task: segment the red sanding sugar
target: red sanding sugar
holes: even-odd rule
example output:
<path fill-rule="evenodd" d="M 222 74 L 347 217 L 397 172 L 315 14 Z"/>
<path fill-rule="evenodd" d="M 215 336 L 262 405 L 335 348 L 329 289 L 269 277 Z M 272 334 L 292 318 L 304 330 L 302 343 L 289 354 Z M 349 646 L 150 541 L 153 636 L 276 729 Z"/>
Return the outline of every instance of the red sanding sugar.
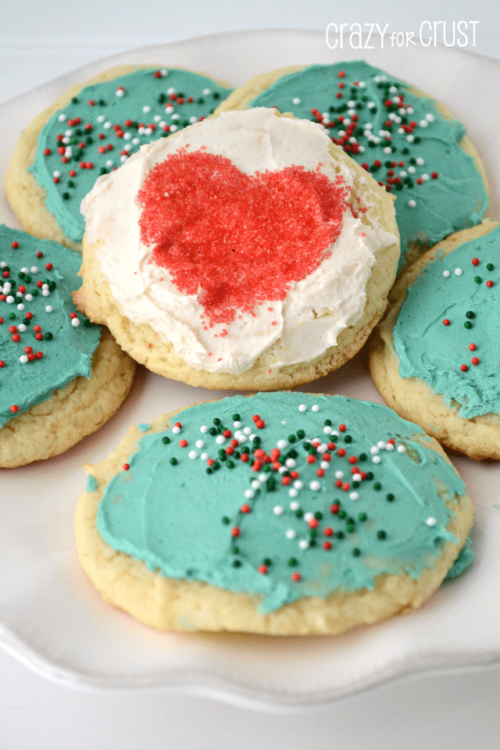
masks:
<path fill-rule="evenodd" d="M 291 284 L 311 274 L 328 255 L 328 247 L 339 236 L 343 215 L 347 208 L 348 189 L 340 175 L 334 184 L 317 169 L 312 172 L 298 166 L 248 175 L 240 171 L 228 158 L 200 151 L 179 150 L 154 167 L 147 177 L 138 195 L 141 208 L 140 226 L 142 243 L 152 247 L 152 261 L 168 270 L 176 287 L 186 295 L 196 295 L 211 325 L 232 322 L 237 311 L 253 313 L 256 306 L 266 301 L 284 300 Z"/>

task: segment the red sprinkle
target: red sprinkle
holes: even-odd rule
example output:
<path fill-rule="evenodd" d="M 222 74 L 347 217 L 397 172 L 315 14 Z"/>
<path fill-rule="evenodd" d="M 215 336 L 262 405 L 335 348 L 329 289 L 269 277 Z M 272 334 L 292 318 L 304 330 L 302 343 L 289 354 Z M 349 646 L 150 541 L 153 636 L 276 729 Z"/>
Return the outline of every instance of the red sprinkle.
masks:
<path fill-rule="evenodd" d="M 17 413 L 19 411 L 19 407 L 17 405 L 13 405 L 10 407 L 10 411 L 13 413 Z"/>
<path fill-rule="evenodd" d="M 128 471 L 130 469 L 130 465 L 128 463 L 124 463 L 122 467 L 124 471 Z"/>
<path fill-rule="evenodd" d="M 184 439 L 183 439 L 179 441 L 179 446 L 182 448 L 187 447 L 188 443 L 188 441 Z"/>
<path fill-rule="evenodd" d="M 468 369 L 467 365 L 463 364 L 460 367 L 461 371 L 466 372 Z"/>
<path fill-rule="evenodd" d="M 295 572 L 291 575 L 291 579 L 295 582 L 299 582 L 301 579 L 302 578 L 300 573 L 296 572 Z"/>
<path fill-rule="evenodd" d="M 237 537 L 240 536 L 240 529 L 237 527 L 233 527 L 232 531 L 231 529 L 231 534 L 233 537 Z"/>
<path fill-rule="evenodd" d="M 478 365 L 480 361 L 479 358 L 475 357 L 473 357 L 471 361 L 473 365 Z"/>
<path fill-rule="evenodd" d="M 450 320 L 448 319 L 444 319 L 443 321 L 443 325 L 448 326 L 450 325 Z"/>

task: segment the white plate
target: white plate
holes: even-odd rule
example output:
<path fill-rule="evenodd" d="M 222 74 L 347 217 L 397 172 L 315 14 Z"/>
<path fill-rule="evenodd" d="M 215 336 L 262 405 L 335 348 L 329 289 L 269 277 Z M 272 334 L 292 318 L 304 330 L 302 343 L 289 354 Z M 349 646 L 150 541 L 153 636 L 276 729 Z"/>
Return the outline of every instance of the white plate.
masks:
<path fill-rule="evenodd" d="M 199 693 L 242 705 L 281 711 L 325 703 L 396 677 L 433 669 L 461 668 L 491 664 L 500 658 L 500 466 L 492 463 L 477 464 L 456 455 L 452 459 L 466 482 L 478 514 L 472 542 L 478 559 L 466 575 L 441 587 L 432 600 L 414 615 L 398 618 L 339 637 L 272 638 L 241 635 L 197 635 L 161 634 L 141 625 L 127 615 L 105 604 L 81 571 L 75 553 L 72 528 L 75 503 L 84 483 L 83 462 L 97 463 L 107 455 L 130 424 L 152 421 L 158 413 L 212 398 L 214 393 L 170 381 L 141 370 L 128 401 L 105 427 L 62 456 L 36 465 L 0 473 L 0 645 L 40 674 L 73 685 L 106 688 L 165 687 Z M 0 107 L 0 173 L 4 173 L 18 133 L 31 118 L 72 85 L 114 64 L 135 62 L 177 64 L 212 73 L 239 85 L 251 75 L 277 66 L 358 58 L 360 53 L 346 48 L 341 54 L 328 50 L 323 32 L 257 31 L 213 36 L 126 53 L 77 70 Z M 485 162 L 493 194 L 490 216 L 498 219 L 500 190 L 500 150 L 492 135 L 499 120 L 500 63 L 455 49 L 432 47 L 426 49 L 374 50 L 366 54 L 367 60 L 409 81 L 443 101 L 466 125 Z M 381 402 L 361 354 L 344 368 L 304 389 L 311 392 L 337 393 Z M 3 196 L 0 200 L 0 221 L 17 226 Z"/>

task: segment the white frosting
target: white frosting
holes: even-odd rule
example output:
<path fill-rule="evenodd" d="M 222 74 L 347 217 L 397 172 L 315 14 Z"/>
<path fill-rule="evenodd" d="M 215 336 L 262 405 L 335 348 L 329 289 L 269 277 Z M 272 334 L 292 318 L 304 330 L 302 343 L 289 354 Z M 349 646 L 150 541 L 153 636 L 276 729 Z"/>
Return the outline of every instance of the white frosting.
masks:
<path fill-rule="evenodd" d="M 86 221 L 88 243 L 97 243 L 96 256 L 114 297 L 120 304 L 125 315 L 136 324 L 149 324 L 164 341 L 172 342 L 176 353 L 194 368 L 215 372 L 240 373 L 250 368 L 260 355 L 265 355 L 265 364 L 271 368 L 310 360 L 336 344 L 340 331 L 361 319 L 365 303 L 365 289 L 379 250 L 397 241 L 396 237 L 386 232 L 374 221 L 374 229 L 353 217 L 350 211 L 345 212 L 339 237 L 329 248 L 330 254 L 312 274 L 292 285 L 284 301 L 268 301 L 255 308 L 255 316 L 239 311 L 232 323 L 216 325 L 206 331 L 201 320 L 203 308 L 194 295 L 185 295 L 173 284 L 167 270 L 150 261 L 153 248 L 141 243 L 139 226 L 140 208 L 136 197 L 150 169 L 180 148 L 197 152 L 203 145 L 205 152 L 225 156 L 243 172 L 250 175 L 267 170 L 273 171 L 297 164 L 311 171 L 321 164 L 321 170 L 332 182 L 340 172 L 349 187 L 353 182 L 353 173 L 340 161 L 336 162 L 329 152 L 329 138 L 317 124 L 304 120 L 279 117 L 270 109 L 255 108 L 245 111 L 229 112 L 190 126 L 180 133 L 144 146 L 119 169 L 100 178 L 81 204 Z"/>

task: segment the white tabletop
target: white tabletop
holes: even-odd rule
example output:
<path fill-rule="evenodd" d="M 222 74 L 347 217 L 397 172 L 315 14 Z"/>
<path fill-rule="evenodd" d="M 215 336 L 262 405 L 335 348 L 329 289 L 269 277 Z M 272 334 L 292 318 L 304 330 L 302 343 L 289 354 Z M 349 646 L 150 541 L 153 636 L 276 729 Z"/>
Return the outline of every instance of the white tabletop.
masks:
<path fill-rule="evenodd" d="M 303 747 L 384 750 L 433 748 L 465 750 L 476 747 L 485 750 L 498 747 L 500 675 L 499 667 L 440 676 L 435 674 L 400 680 L 307 714 L 275 715 L 237 708 L 203 698 L 176 694 L 162 690 L 96 691 L 67 688 L 42 678 L 0 650 L 0 750 L 49 750 L 89 748 L 112 750 L 134 748 L 227 749 L 297 750 Z M 152 0 L 145 9 L 127 0 L 117 6 L 90 0 L 74 9 L 58 0 L 52 0 L 41 13 L 39 4 L 23 2 L 4 8 L 0 33 L 0 103 L 76 67 L 130 48 L 227 30 L 284 27 L 325 29 L 328 23 L 377 21 L 395 31 L 417 30 L 423 20 L 478 20 L 475 51 L 500 58 L 500 7 L 497 1 L 473 5 L 469 2 L 439 3 L 424 0 L 417 4 L 400 3 L 395 13 L 387 0 L 379 5 L 376 19 L 367 0 L 353 1 L 339 13 L 339 6 L 326 0 L 312 4 L 294 0 L 245 3 L 188 1 L 177 4 Z"/>

